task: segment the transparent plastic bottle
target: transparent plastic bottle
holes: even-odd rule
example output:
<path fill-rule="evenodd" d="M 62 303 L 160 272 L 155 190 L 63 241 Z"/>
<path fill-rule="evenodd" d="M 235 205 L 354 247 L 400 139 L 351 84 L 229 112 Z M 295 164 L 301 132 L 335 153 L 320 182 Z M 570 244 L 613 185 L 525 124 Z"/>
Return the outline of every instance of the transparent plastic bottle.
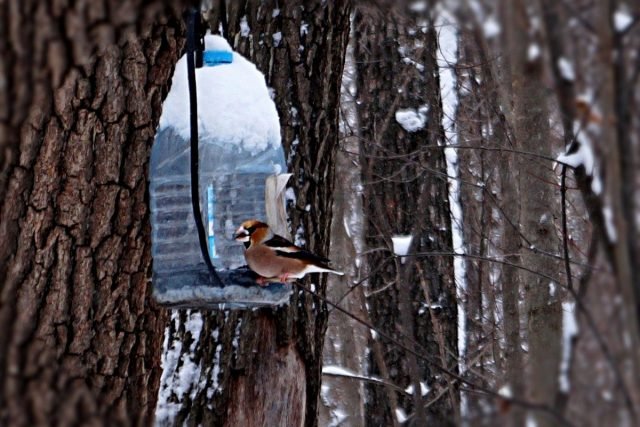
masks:
<path fill-rule="evenodd" d="M 247 151 L 237 144 L 226 144 L 222 141 L 206 139 L 199 142 L 199 154 L 200 208 L 207 235 L 210 254 L 215 267 L 221 269 L 230 269 L 245 265 L 242 245 L 233 239 L 233 232 L 244 220 L 252 218 L 265 218 L 265 181 L 268 176 L 287 168 L 282 147 L 269 145 L 262 151 Z M 152 250 L 154 262 L 154 271 L 161 273 L 181 271 L 203 264 L 197 232 L 192 212 L 190 166 L 190 142 L 169 127 L 161 130 L 156 135 L 150 159 L 150 190 L 152 233 Z"/>

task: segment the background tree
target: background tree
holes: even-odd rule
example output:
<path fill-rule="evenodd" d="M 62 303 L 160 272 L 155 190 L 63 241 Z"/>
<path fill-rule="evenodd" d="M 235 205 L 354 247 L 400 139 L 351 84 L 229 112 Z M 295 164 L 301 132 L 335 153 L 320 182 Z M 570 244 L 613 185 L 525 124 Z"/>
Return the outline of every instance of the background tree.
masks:
<path fill-rule="evenodd" d="M 0 258 L 0 426 L 71 425 L 81 422 L 97 425 L 149 425 L 153 418 L 160 373 L 161 335 L 166 315 L 151 301 L 149 220 L 146 192 L 146 165 L 170 75 L 181 47 L 180 10 L 163 2 L 107 1 L 62 3 L 35 1 L 7 1 L 0 3 Z"/>
<path fill-rule="evenodd" d="M 410 396 L 377 385 L 367 386 L 366 421 L 368 425 L 396 425 L 406 412 L 417 425 L 427 422 L 446 425 L 455 423 L 458 406 L 457 384 L 432 365 L 434 360 L 441 366 L 456 372 L 457 340 L 457 317 L 456 294 L 452 257 L 407 258 L 394 257 L 393 235 L 413 235 L 412 252 L 452 252 L 451 225 L 447 186 L 447 167 L 443 150 L 432 149 L 445 142 L 437 65 L 438 37 L 429 13 L 406 9 L 402 6 L 385 4 L 378 7 L 359 6 L 354 17 L 354 61 L 356 65 L 357 111 L 360 161 L 362 170 L 365 249 L 364 259 L 372 273 L 368 279 L 367 302 L 370 319 L 377 328 L 393 336 L 404 335 L 420 343 L 431 358 L 431 364 L 387 342 L 376 345 L 371 343 L 370 372 L 402 388 L 413 390 Z"/>

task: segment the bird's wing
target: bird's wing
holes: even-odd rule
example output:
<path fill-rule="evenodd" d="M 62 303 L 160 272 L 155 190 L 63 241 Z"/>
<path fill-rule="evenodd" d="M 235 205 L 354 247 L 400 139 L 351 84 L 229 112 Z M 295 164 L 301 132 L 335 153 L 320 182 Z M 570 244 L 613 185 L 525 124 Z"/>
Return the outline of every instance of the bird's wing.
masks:
<path fill-rule="evenodd" d="M 303 250 L 295 245 L 291 242 L 283 237 L 275 234 L 272 238 L 262 243 L 266 246 L 274 250 L 285 252 L 297 252 Z"/>
<path fill-rule="evenodd" d="M 263 244 L 275 251 L 278 256 L 289 258 L 297 259 L 322 266 L 328 268 L 327 264 L 331 261 L 330 260 L 312 253 L 295 245 L 291 242 L 283 237 L 275 234 L 271 239 L 267 240 Z"/>
<path fill-rule="evenodd" d="M 302 249 L 295 252 L 287 252 L 279 250 L 276 250 L 276 255 L 287 258 L 291 258 L 296 259 L 303 261 L 307 263 L 316 265 L 320 267 L 329 269 L 331 268 L 327 265 L 330 261 L 323 257 L 318 256 L 308 251 Z"/>

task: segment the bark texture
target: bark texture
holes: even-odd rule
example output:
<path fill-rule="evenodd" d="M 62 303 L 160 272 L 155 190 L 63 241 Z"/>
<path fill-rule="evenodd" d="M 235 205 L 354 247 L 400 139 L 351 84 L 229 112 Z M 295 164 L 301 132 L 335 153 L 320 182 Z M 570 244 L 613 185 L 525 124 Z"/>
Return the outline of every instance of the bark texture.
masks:
<path fill-rule="evenodd" d="M 179 52 L 180 12 L 160 2 L 106 1 L 91 2 L 3 1 L 0 5 L 0 401 L 0 425 L 149 425 L 152 421 L 160 375 L 161 334 L 165 321 L 164 312 L 151 302 L 149 221 L 146 193 L 146 166 L 167 83 Z"/>
<path fill-rule="evenodd" d="M 289 305 L 278 309 L 240 312 L 215 312 L 202 315 L 202 321 L 188 319 L 195 313 L 174 313 L 178 318 L 167 331 L 166 340 L 167 356 L 176 362 L 173 368 L 164 371 L 159 406 L 163 423 L 223 425 L 316 425 L 322 352 L 327 316 L 326 306 L 303 291 L 295 291 Z M 282 127 L 282 135 L 295 197 L 288 202 L 291 229 L 297 243 L 319 254 L 328 254 L 334 172 L 334 157 L 338 141 L 338 124 L 341 77 L 349 30 L 350 2 L 288 2 L 284 4 L 256 1 L 234 2 L 214 1 L 206 15 L 212 29 L 228 29 L 224 35 L 233 47 L 252 61 L 265 74 L 268 86 L 272 87 Z M 324 295 L 327 277 L 314 275 L 305 279 L 303 285 Z M 177 390 L 175 384 L 184 384 Z"/>
<path fill-rule="evenodd" d="M 354 59 L 357 66 L 357 110 L 360 134 L 360 153 L 364 194 L 366 262 L 371 273 L 367 291 L 367 303 L 372 323 L 390 335 L 410 337 L 426 348 L 430 363 L 411 355 L 389 342 L 371 340 L 370 373 L 413 393 L 402 394 L 387 387 L 367 386 L 368 399 L 365 413 L 367 425 L 397 425 L 401 413 L 409 415 L 411 424 L 422 425 L 426 422 L 448 426 L 455 422 L 458 400 L 457 386 L 437 370 L 434 364 L 456 371 L 457 339 L 457 310 L 452 257 L 410 257 L 403 260 L 393 256 L 392 235 L 414 235 L 410 252 L 452 252 L 445 157 L 442 150 L 433 149 L 445 141 L 442 125 L 442 106 L 436 59 L 438 46 L 436 31 L 425 12 L 409 12 L 396 4 L 385 4 L 359 8 L 354 19 Z M 412 130 L 401 126 L 402 119 L 397 119 L 396 111 L 407 109 L 422 119 L 422 125 Z"/>
<path fill-rule="evenodd" d="M 524 151 L 551 158 L 557 142 L 552 137 L 549 127 L 548 94 L 539 88 L 543 83 L 543 61 L 540 55 L 532 58 L 528 56 L 528 46 L 541 35 L 530 28 L 526 2 L 516 1 L 511 3 L 513 15 L 509 21 L 508 43 L 512 80 L 513 125 L 518 147 Z M 558 382 L 562 352 L 562 314 L 561 297 L 563 293 L 558 283 L 552 283 L 541 275 L 520 270 L 521 282 L 524 286 L 527 325 L 528 351 L 527 393 L 531 401 L 554 407 L 559 389 Z M 560 254 L 560 239 L 557 233 L 556 220 L 560 216 L 558 187 L 552 184 L 557 179 L 552 165 L 548 161 L 519 158 L 516 165 L 520 172 L 520 198 L 522 205 L 520 220 L 520 230 L 527 249 L 522 251 L 522 264 L 537 273 L 552 275 L 561 270 L 562 265 L 554 255 Z M 539 410 L 530 414 L 538 426 L 551 426 L 558 422 Z"/>

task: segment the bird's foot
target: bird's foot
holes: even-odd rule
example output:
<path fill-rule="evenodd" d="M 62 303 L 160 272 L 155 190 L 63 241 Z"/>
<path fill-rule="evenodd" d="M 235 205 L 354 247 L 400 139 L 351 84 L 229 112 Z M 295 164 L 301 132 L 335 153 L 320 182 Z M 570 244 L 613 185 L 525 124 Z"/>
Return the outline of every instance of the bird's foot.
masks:
<path fill-rule="evenodd" d="M 256 278 L 256 283 L 261 287 L 267 287 L 269 284 L 266 277 L 258 276 L 257 280 Z"/>

